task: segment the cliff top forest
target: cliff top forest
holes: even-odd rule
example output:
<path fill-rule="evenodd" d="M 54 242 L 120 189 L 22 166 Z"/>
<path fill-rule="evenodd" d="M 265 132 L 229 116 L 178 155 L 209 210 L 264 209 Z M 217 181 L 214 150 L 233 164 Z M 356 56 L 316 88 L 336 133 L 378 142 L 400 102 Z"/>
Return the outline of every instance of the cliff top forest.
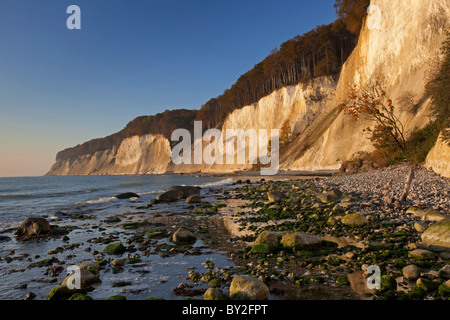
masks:
<path fill-rule="evenodd" d="M 342 66 L 356 46 L 359 32 L 370 0 L 336 0 L 334 7 L 339 18 L 329 25 L 320 25 L 308 32 L 288 40 L 273 50 L 266 58 L 240 77 L 231 88 L 225 90 L 223 94 L 208 101 L 198 110 L 191 110 L 181 109 L 163 112 L 152 116 L 140 116 L 128 123 L 124 129 L 107 137 L 95 139 L 74 147 L 63 150 L 57 154 L 56 160 L 67 160 L 80 155 L 91 154 L 119 146 L 122 140 L 135 135 L 160 134 L 169 139 L 172 131 L 178 128 L 192 129 L 194 120 L 202 121 L 204 130 L 220 126 L 229 114 L 235 110 L 254 103 L 278 89 L 290 85 L 295 85 L 317 77 L 339 74 Z"/>

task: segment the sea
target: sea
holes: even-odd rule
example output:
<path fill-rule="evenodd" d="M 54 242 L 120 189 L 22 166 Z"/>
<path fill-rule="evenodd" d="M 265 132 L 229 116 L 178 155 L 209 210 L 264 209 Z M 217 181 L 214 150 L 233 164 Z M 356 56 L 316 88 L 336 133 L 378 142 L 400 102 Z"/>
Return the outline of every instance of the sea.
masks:
<path fill-rule="evenodd" d="M 37 300 L 45 299 L 51 289 L 59 284 L 66 276 L 65 272 L 55 276 L 48 275 L 48 267 L 29 267 L 31 263 L 51 257 L 57 258 L 64 267 L 91 261 L 95 258 L 90 249 L 102 249 L 91 245 L 87 240 L 106 235 L 102 223 L 104 218 L 135 211 L 137 207 L 145 205 L 171 186 L 181 185 L 200 186 L 204 191 L 234 184 L 231 178 L 185 175 L 170 175 L 136 176 L 123 176 L 56 176 L 0 178 L 0 240 L 0 277 L 0 300 L 16 300 L 25 299 L 32 292 Z M 222 253 L 214 253 L 207 256 L 191 256 L 177 255 L 165 258 L 158 255 L 141 257 L 143 261 L 138 269 L 131 267 L 120 273 L 108 272 L 100 276 L 102 283 L 89 295 L 96 300 L 119 294 L 124 295 L 129 299 L 141 300 L 150 297 L 169 299 L 182 299 L 172 294 L 171 289 L 179 284 L 187 274 L 186 269 L 203 271 L 205 258 L 214 260 L 217 266 L 232 267 L 233 263 Z M 80 221 L 78 227 L 68 234 L 69 242 L 65 242 L 59 238 L 37 241 L 20 241 L 14 237 L 13 231 L 24 219 L 31 217 L 44 217 L 52 224 L 60 226 L 72 225 L 74 220 L 68 218 L 77 216 L 90 216 L 90 219 Z M 50 250 L 75 242 L 78 247 L 49 255 Z M 130 199 L 119 199 L 114 196 L 126 192 L 133 192 L 140 196 Z M 122 235 L 123 229 L 118 228 L 105 230 Z M 168 208 L 168 210 L 185 207 L 185 202 Z M 114 283 L 126 281 L 124 286 L 115 287 Z M 199 240 L 195 245 L 200 247 L 204 244 Z"/>

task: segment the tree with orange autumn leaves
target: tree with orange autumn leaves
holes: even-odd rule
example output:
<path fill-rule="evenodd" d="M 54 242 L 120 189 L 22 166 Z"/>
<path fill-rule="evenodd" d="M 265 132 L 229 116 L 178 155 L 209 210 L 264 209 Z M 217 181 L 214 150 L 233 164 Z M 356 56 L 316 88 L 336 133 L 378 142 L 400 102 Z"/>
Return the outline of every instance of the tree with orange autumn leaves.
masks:
<path fill-rule="evenodd" d="M 398 150 L 404 151 L 406 147 L 406 142 L 404 134 L 404 126 L 395 114 L 395 107 L 392 100 L 387 96 L 386 92 L 378 82 L 374 83 L 365 87 L 359 87 L 355 85 L 351 87 L 348 101 L 340 106 L 342 110 L 356 120 L 361 119 L 370 120 L 375 122 L 375 126 L 366 128 L 364 131 L 371 134 L 369 138 L 374 147 L 387 153 Z"/>

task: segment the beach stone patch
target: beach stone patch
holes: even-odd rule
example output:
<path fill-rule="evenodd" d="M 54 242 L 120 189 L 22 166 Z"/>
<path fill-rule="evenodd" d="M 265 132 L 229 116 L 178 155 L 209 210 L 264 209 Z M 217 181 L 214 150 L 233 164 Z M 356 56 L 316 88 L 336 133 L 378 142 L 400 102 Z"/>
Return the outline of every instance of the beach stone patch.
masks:
<path fill-rule="evenodd" d="M 269 289 L 266 284 L 262 281 L 252 276 L 248 275 L 235 275 L 230 285 L 229 292 L 230 298 L 239 300 L 243 299 L 258 300 L 267 300 L 269 296 Z"/>

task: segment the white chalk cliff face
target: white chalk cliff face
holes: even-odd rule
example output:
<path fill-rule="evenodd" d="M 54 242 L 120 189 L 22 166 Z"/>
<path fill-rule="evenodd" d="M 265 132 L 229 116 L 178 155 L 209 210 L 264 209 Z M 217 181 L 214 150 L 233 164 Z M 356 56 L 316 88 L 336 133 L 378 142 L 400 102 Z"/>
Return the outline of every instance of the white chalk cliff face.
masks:
<path fill-rule="evenodd" d="M 439 174 L 446 177 L 450 177 L 450 145 L 446 143 L 442 140 L 442 132 L 438 138 L 436 145 L 432 149 L 428 155 L 426 159 L 426 166 L 434 171 Z"/>
<path fill-rule="evenodd" d="M 271 129 L 280 129 L 288 123 L 291 130 L 292 142 L 281 150 L 280 170 L 307 170 L 338 169 L 343 161 L 350 159 L 360 152 L 371 152 L 373 148 L 363 130 L 374 123 L 354 120 L 339 110 L 338 106 L 348 98 L 350 87 L 355 84 L 363 86 L 376 79 L 382 83 L 390 98 L 395 102 L 409 92 L 418 106 L 417 113 L 397 106 L 396 111 L 408 134 L 417 128 L 424 127 L 429 121 L 431 101 L 425 94 L 425 87 L 431 67 L 439 64 L 443 57 L 441 50 L 446 30 L 450 29 L 450 0 L 372 0 L 370 4 L 379 8 L 379 17 L 373 14 L 369 16 L 361 32 L 357 47 L 344 65 L 337 81 L 332 77 L 317 78 L 306 83 L 279 89 L 254 104 L 237 110 L 228 115 L 221 129 L 224 138 L 228 129 L 256 130 L 265 129 L 270 134 Z M 147 135 L 142 137 L 132 137 L 124 140 L 118 148 L 98 152 L 93 155 L 81 155 L 73 159 L 55 162 L 49 174 L 56 175 L 115 174 L 145 174 L 171 172 L 179 173 L 206 172 L 229 172 L 251 168 L 252 164 L 184 164 L 176 165 L 171 162 L 170 142 L 161 135 Z M 447 149 L 438 143 L 427 160 L 428 166 L 441 174 L 450 176 L 448 169 L 450 165 Z M 203 143 L 202 150 L 208 145 Z"/>
<path fill-rule="evenodd" d="M 336 90 L 335 99 L 323 111 L 323 115 L 319 120 L 334 118 L 337 112 L 336 107 L 347 99 L 350 86 L 355 84 L 363 86 L 376 79 L 382 83 L 391 99 L 396 102 L 404 93 L 413 93 L 415 103 L 419 104 L 419 111 L 415 114 L 401 108 L 396 108 L 397 115 L 405 126 L 407 134 L 426 125 L 429 121 L 430 101 L 423 93 L 427 79 L 426 75 L 430 72 L 430 66 L 436 65 L 442 57 L 441 49 L 445 36 L 445 32 L 450 26 L 450 0 L 416 0 L 406 1 L 372 0 L 371 4 L 380 8 L 380 29 L 372 28 L 374 16 L 369 16 L 367 22 L 361 32 L 358 45 L 343 67 Z M 356 122 L 341 112 L 322 134 L 320 128 L 324 124 L 317 120 L 311 127 L 312 138 L 307 141 L 300 136 L 283 159 L 281 169 L 289 169 L 313 170 L 320 169 L 338 169 L 343 161 L 351 159 L 359 152 L 369 152 L 373 150 L 363 130 L 372 124 L 364 121 Z M 303 152 L 295 152 L 296 148 Z"/>
<path fill-rule="evenodd" d="M 132 174 L 156 174 L 165 172 L 170 162 L 171 152 L 169 141 L 160 135 L 146 135 L 141 137 L 135 136 L 123 140 L 119 147 L 108 150 L 96 152 L 94 155 L 82 155 L 70 160 L 58 160 L 52 167 L 49 173 L 51 175 L 109 175 Z"/>

